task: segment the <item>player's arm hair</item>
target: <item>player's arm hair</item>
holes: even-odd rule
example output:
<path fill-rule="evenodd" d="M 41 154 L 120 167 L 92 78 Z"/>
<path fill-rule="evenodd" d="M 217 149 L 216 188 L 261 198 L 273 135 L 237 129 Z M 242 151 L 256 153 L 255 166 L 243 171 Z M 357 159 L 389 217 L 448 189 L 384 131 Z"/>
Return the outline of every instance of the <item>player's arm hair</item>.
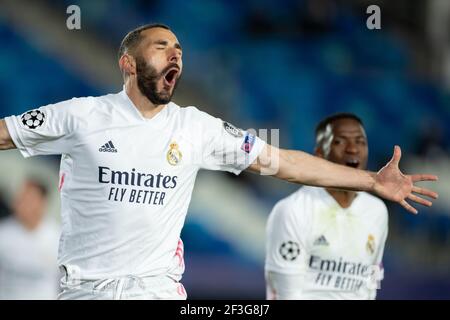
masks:
<path fill-rule="evenodd" d="M 7 127 L 4 119 L 0 119 L 0 150 L 2 150 L 15 149 L 16 147 L 11 137 Z"/>
<path fill-rule="evenodd" d="M 367 171 L 360 170 L 337 164 L 301 151 L 281 149 L 275 147 L 267 144 L 256 160 L 250 165 L 249 170 L 262 175 L 271 175 L 283 180 L 306 185 L 331 188 L 360 191 L 372 191 L 375 181 L 375 173 Z"/>

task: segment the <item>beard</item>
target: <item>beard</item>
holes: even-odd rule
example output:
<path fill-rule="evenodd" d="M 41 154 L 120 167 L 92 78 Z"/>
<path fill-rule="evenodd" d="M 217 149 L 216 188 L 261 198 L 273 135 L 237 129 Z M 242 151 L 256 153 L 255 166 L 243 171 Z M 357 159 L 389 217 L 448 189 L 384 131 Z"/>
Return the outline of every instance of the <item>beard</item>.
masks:
<path fill-rule="evenodd" d="M 175 91 L 178 84 L 178 79 L 175 83 L 172 90 L 163 88 L 161 91 L 158 91 L 157 83 L 163 78 L 169 69 L 175 66 L 177 67 L 178 65 L 174 63 L 170 64 L 160 72 L 158 73 L 156 69 L 151 65 L 146 62 L 142 57 L 136 57 L 136 65 L 137 81 L 138 87 L 141 93 L 146 97 L 155 105 L 163 105 L 169 103 Z"/>

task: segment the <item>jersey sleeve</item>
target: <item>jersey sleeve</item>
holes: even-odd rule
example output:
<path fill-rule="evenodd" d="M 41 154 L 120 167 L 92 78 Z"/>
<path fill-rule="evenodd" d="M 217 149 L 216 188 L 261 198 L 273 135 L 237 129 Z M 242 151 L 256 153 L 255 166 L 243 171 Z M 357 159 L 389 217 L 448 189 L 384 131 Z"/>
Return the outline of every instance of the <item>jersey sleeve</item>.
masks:
<path fill-rule="evenodd" d="M 74 114 L 77 108 L 84 99 L 73 99 L 45 106 L 32 110 L 26 112 L 21 115 L 6 117 L 5 120 L 10 136 L 17 147 L 24 157 L 29 157 L 39 155 L 45 155 L 69 153 L 72 147 L 74 141 L 73 136 L 78 124 L 77 118 Z"/>
<path fill-rule="evenodd" d="M 383 215 L 384 219 L 382 225 L 382 230 L 380 240 L 375 257 L 375 265 L 377 266 L 376 279 L 379 285 L 384 278 L 384 268 L 382 260 L 383 260 L 384 250 L 388 234 L 388 212 L 386 207 L 383 203 Z M 375 299 L 377 294 L 377 289 L 373 289 L 370 293 L 370 299 Z"/>
<path fill-rule="evenodd" d="M 276 204 L 269 217 L 266 230 L 266 251 L 265 272 L 271 271 L 276 273 L 292 275 L 302 273 L 304 268 L 304 260 L 307 255 L 307 248 L 305 242 L 307 229 L 300 220 L 298 212 L 293 212 L 292 198 L 287 198 Z"/>
<path fill-rule="evenodd" d="M 382 270 L 383 268 L 383 266 L 382 261 L 384 252 L 385 244 L 387 239 L 388 233 L 388 222 L 386 218 L 384 225 L 382 236 L 380 240 L 380 242 L 376 256 L 376 263 Z"/>
<path fill-rule="evenodd" d="M 304 280 L 302 276 L 295 274 L 293 275 L 283 274 L 271 271 L 269 271 L 265 274 L 266 282 L 266 300 L 300 300 L 303 298 L 300 289 L 303 285 Z"/>
<path fill-rule="evenodd" d="M 218 118 L 216 118 L 205 113 L 197 110 L 197 119 L 202 127 L 201 134 L 200 168 L 210 170 L 218 170 L 231 172 L 237 175 L 244 170 L 254 162 L 265 146 L 265 142 L 254 134 L 248 131 L 242 130 L 235 127 L 231 124 Z"/>

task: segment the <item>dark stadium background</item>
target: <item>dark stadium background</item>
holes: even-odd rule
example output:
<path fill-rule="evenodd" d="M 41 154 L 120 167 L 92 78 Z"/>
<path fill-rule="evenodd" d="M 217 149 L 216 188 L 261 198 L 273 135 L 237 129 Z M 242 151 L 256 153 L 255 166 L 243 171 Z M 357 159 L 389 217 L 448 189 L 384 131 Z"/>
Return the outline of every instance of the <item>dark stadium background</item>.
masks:
<path fill-rule="evenodd" d="M 313 151 L 313 129 L 319 120 L 330 113 L 340 111 L 354 112 L 364 120 L 369 139 L 370 154 L 369 169 L 376 170 L 390 158 L 395 143 L 403 147 L 402 169 L 406 171 L 424 171 L 440 175 L 440 181 L 432 186 L 441 194 L 432 209 L 420 208 L 420 216 L 411 216 L 399 206 L 390 204 L 390 225 L 384 260 L 385 277 L 378 295 L 380 299 L 450 299 L 450 203 L 449 199 L 450 83 L 450 7 L 447 0 L 414 1 L 314 0 L 271 1 L 267 0 L 236 1 L 177 0 L 169 1 L 102 1 L 23 1 L 1 0 L 0 8 L 0 118 L 40 106 L 79 96 L 100 95 L 121 90 L 121 77 L 117 67 L 116 54 L 120 41 L 126 32 L 140 24 L 160 22 L 171 26 L 183 47 L 184 75 L 174 100 L 180 105 L 195 105 L 242 128 L 279 129 L 281 147 Z M 264 299 L 265 293 L 263 270 L 265 221 L 274 203 L 296 189 L 295 185 L 249 174 L 236 178 L 228 173 L 200 173 L 182 236 L 185 243 L 186 268 L 184 283 L 190 298 L 245 298 Z M 58 157 L 22 160 L 17 151 L 0 153 L 1 214 L 8 215 L 8 203 L 25 171 L 36 171 L 45 176 L 53 191 L 50 214 L 59 219 L 57 195 Z M 366 7 L 375 3 L 381 7 L 381 30 L 368 30 Z M 74 4 L 81 8 L 81 30 L 67 30 L 67 7 Z"/>

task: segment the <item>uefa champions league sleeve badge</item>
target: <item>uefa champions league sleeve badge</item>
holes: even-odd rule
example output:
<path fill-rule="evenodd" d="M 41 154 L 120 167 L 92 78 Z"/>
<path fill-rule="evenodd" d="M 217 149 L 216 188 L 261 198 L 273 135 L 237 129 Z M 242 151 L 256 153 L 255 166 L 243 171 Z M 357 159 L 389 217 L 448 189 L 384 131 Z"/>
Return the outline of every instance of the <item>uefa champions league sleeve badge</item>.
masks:
<path fill-rule="evenodd" d="M 22 114 L 21 118 L 21 122 L 24 127 L 31 129 L 35 129 L 41 126 L 45 121 L 45 114 L 41 111 L 37 109 L 36 110 L 32 110 Z"/>
<path fill-rule="evenodd" d="M 239 129 L 234 126 L 230 123 L 225 121 L 223 121 L 223 127 L 227 133 L 228 133 L 233 136 L 237 138 L 239 138 L 243 136 L 242 130 Z"/>
<path fill-rule="evenodd" d="M 169 164 L 173 166 L 174 166 L 178 165 L 181 161 L 182 157 L 182 154 L 177 143 L 176 142 L 172 142 L 170 145 L 170 148 L 168 152 L 166 157 Z"/>
<path fill-rule="evenodd" d="M 293 241 L 288 241 L 282 243 L 279 249 L 279 252 L 283 259 L 287 261 L 293 261 L 297 259 L 297 258 L 300 254 L 300 247 L 298 243 Z"/>

